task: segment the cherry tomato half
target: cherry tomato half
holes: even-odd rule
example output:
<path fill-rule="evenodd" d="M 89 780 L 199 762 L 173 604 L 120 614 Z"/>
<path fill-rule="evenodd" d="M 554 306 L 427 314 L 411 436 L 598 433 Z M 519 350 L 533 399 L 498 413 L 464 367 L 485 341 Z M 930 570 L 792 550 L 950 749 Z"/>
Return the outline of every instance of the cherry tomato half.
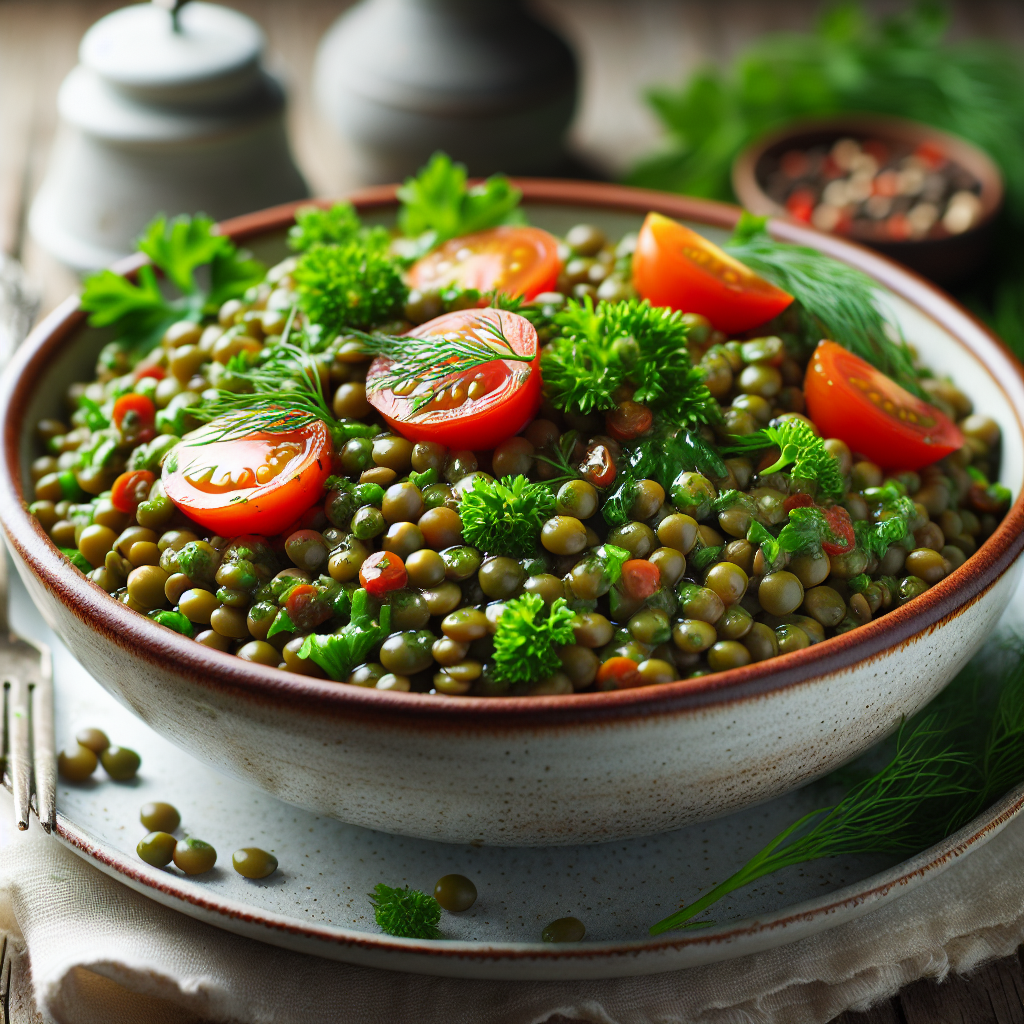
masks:
<path fill-rule="evenodd" d="M 449 240 L 414 264 L 407 274 L 409 286 L 424 291 L 438 291 L 454 285 L 486 292 L 493 290 L 527 299 L 555 287 L 560 270 L 557 241 L 552 235 L 538 228 L 522 226 L 502 226 Z"/>
<path fill-rule="evenodd" d="M 673 220 L 653 212 L 647 215 L 639 235 L 633 259 L 633 282 L 639 294 L 656 306 L 667 306 L 681 311 L 705 315 L 716 328 L 727 333 L 744 331 L 770 320 L 790 305 L 794 298 L 764 279 L 696 232 Z"/>
<path fill-rule="evenodd" d="M 808 364 L 804 385 L 807 414 L 819 426 L 822 436 L 840 438 L 854 451 L 862 454 L 884 469 L 917 469 L 935 462 L 963 446 L 964 440 L 960 431 L 941 411 L 912 395 L 868 363 L 832 341 L 821 341 Z"/>
<path fill-rule="evenodd" d="M 461 374 L 432 383 L 440 391 L 418 411 L 414 411 L 415 390 L 401 396 L 389 389 L 375 389 L 372 382 L 391 368 L 393 362 L 385 357 L 375 358 L 367 373 L 367 398 L 391 426 L 410 440 L 437 442 L 453 449 L 487 450 L 516 433 L 534 416 L 541 403 L 541 382 L 537 333 L 528 320 L 514 313 L 489 308 L 462 310 L 448 313 L 419 326 L 408 334 L 413 337 L 454 336 L 485 345 L 496 345 L 496 339 L 482 324 L 487 321 L 499 326 L 511 349 L 530 361 L 520 361 L 497 358 L 476 366 Z"/>
<path fill-rule="evenodd" d="M 140 503 L 148 498 L 150 489 L 156 478 L 154 474 L 147 470 L 132 470 L 120 474 L 115 480 L 111 490 L 111 504 L 119 511 L 126 513 L 134 513 Z"/>
<path fill-rule="evenodd" d="M 203 442 L 204 438 L 223 432 L 224 422 L 214 420 L 175 447 L 164 463 L 162 478 L 165 493 L 187 516 L 223 536 L 232 537 L 247 533 L 272 536 L 283 529 L 322 496 L 323 484 L 331 471 L 332 445 L 326 425 L 321 420 L 281 433 L 255 432 L 239 439 Z"/>

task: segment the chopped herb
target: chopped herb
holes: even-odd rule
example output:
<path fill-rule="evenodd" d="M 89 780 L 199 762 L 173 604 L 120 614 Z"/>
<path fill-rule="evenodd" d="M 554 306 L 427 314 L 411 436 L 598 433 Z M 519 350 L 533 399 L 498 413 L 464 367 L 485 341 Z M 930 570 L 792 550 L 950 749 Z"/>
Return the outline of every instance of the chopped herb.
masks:
<path fill-rule="evenodd" d="M 164 610 L 155 610 L 148 613 L 149 617 L 159 624 L 189 638 L 193 638 L 194 632 L 192 624 L 185 615 L 179 612 Z"/>
<path fill-rule="evenodd" d="M 555 500 L 550 489 L 542 484 L 529 482 L 524 475 L 505 477 L 498 481 L 489 481 L 479 477 L 463 495 L 459 510 L 463 526 L 463 535 L 466 542 L 484 552 L 517 558 L 527 557 L 535 552 L 543 523 L 555 510 Z"/>
<path fill-rule="evenodd" d="M 697 569 L 702 571 L 708 568 L 714 563 L 720 559 L 724 548 L 722 545 L 702 547 L 692 552 L 690 559 L 690 563 Z"/>
<path fill-rule="evenodd" d="M 313 633 L 307 636 L 298 653 L 299 658 L 308 658 L 318 665 L 335 681 L 345 681 L 354 667 L 362 662 L 373 648 L 385 639 L 390 631 L 391 608 L 387 605 L 381 606 L 378 623 L 372 620 L 369 610 L 369 595 L 365 589 L 359 588 L 351 594 L 351 621 L 336 633 L 324 635 Z"/>
<path fill-rule="evenodd" d="M 60 549 L 61 552 L 74 567 L 87 574 L 93 570 L 93 566 L 88 561 L 76 548 L 65 547 Z"/>
<path fill-rule="evenodd" d="M 573 300 L 553 318 L 559 333 L 546 348 L 541 361 L 546 393 L 556 408 L 578 410 L 584 413 L 614 409 L 617 404 L 616 394 L 625 384 L 633 388 L 633 399 L 660 413 L 675 426 L 692 430 L 701 425 L 719 422 L 721 410 L 704 383 L 703 371 L 693 366 L 686 344 L 688 329 L 682 313 L 662 307 L 652 307 L 648 301 L 598 302 L 596 308 L 589 296 L 582 301 Z"/>
<path fill-rule="evenodd" d="M 781 549 L 791 554 L 812 554 L 822 551 L 829 555 L 843 554 L 853 549 L 855 542 L 855 531 L 848 512 L 841 505 L 828 508 L 812 505 L 794 508 L 790 511 L 788 521 L 779 534 L 778 542 Z"/>
<path fill-rule="evenodd" d="M 410 471 L 408 480 L 421 490 L 428 486 L 439 482 L 440 477 L 438 471 L 432 467 L 422 472 Z"/>
<path fill-rule="evenodd" d="M 294 623 L 291 618 L 287 609 L 281 608 L 267 632 L 267 640 L 280 633 L 293 633 L 297 631 Z"/>
<path fill-rule="evenodd" d="M 756 520 L 752 520 L 746 536 L 747 540 L 752 544 L 758 545 L 761 549 L 765 564 L 766 571 L 773 571 L 776 567 L 780 560 L 782 550 L 778 538 L 771 534 L 765 526 Z"/>
<path fill-rule="evenodd" d="M 776 445 L 780 450 L 780 456 L 774 464 L 760 471 L 761 476 L 765 476 L 791 466 L 790 474 L 793 478 L 810 480 L 817 483 L 819 497 L 838 499 L 845 495 L 845 486 L 838 462 L 825 448 L 822 439 L 816 436 L 810 426 L 802 419 L 775 420 L 769 426 L 752 434 L 733 436 L 724 450 L 730 454 L 743 454 L 754 453 Z"/>
<path fill-rule="evenodd" d="M 508 223 L 523 223 L 523 217 L 517 209 L 521 194 L 504 175 L 494 175 L 477 185 L 468 188 L 466 166 L 452 161 L 445 153 L 436 152 L 414 178 L 408 178 L 396 192 L 400 201 L 399 226 L 404 235 L 417 240 L 419 252 L 424 252 L 449 239 Z"/>
<path fill-rule="evenodd" d="M 535 594 L 526 593 L 519 598 L 506 602 L 494 638 L 493 673 L 496 682 L 504 684 L 541 682 L 561 667 L 558 651 L 559 646 L 572 643 L 574 638 L 572 624 L 573 614 L 563 598 L 559 598 L 546 610 L 543 598 Z"/>
<path fill-rule="evenodd" d="M 431 896 L 417 890 L 393 888 L 381 883 L 375 886 L 373 893 L 369 895 L 377 925 L 387 934 L 398 937 L 421 939 L 438 939 L 442 936 L 438 926 L 441 914 L 440 904 Z"/>

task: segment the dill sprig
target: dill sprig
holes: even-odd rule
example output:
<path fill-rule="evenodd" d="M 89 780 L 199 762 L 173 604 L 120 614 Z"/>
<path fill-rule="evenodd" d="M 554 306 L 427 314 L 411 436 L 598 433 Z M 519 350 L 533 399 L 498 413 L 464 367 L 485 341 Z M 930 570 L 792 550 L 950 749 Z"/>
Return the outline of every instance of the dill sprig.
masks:
<path fill-rule="evenodd" d="M 601 301 L 595 306 L 590 296 L 581 301 L 574 300 L 552 318 L 559 334 L 549 343 L 541 360 L 546 394 L 556 407 L 584 412 L 612 410 L 618 402 L 617 392 L 625 385 L 633 387 L 633 400 L 649 405 L 677 425 L 691 429 L 720 420 L 720 409 L 705 385 L 703 372 L 692 364 L 687 346 L 688 328 L 681 312 L 653 306 L 647 301 L 628 300 L 617 303 Z"/>
<path fill-rule="evenodd" d="M 779 460 L 759 472 L 763 477 L 792 465 L 791 477 L 817 482 L 819 496 L 839 499 L 845 494 L 844 480 L 837 459 L 826 450 L 823 442 L 803 420 L 774 420 L 769 426 L 752 434 L 734 436 L 723 450 L 728 454 L 746 454 L 777 446 L 780 450 Z"/>
<path fill-rule="evenodd" d="M 516 558 L 526 557 L 534 553 L 543 523 L 555 510 L 555 500 L 551 490 L 542 484 L 530 483 L 524 475 L 493 481 L 477 478 L 472 488 L 463 494 L 459 512 L 463 527 L 463 537 L 467 543 L 487 553 Z"/>
<path fill-rule="evenodd" d="M 860 357 L 920 398 L 928 400 L 920 386 L 910 352 L 903 339 L 891 340 L 890 334 L 899 330 L 886 317 L 877 303 L 877 286 L 866 274 L 811 248 L 779 242 L 770 237 L 765 227 L 767 219 L 744 213 L 725 250 L 764 278 L 795 297 L 811 346 L 825 338 L 836 342 Z"/>
<path fill-rule="evenodd" d="M 418 890 L 410 890 L 407 885 L 404 889 L 394 888 L 379 882 L 369 896 L 377 925 L 386 933 L 397 937 L 423 939 L 438 939 L 442 936 L 438 926 L 441 914 L 441 907 L 435 898 Z"/>
<path fill-rule="evenodd" d="M 539 595 L 528 593 L 505 603 L 494 638 L 493 679 L 500 684 L 535 683 L 544 680 L 561 667 L 558 651 L 559 647 L 573 642 L 574 636 L 572 625 L 573 614 L 563 597 L 556 599 L 549 609 L 545 609 L 545 602 Z"/>
<path fill-rule="evenodd" d="M 687 922 L 729 893 L 785 867 L 827 857 L 887 852 L 917 852 L 935 844 L 970 821 L 996 798 L 1024 779 L 1024 640 L 1018 636 L 1009 643 L 1009 659 L 995 681 L 995 699 L 984 700 L 985 680 L 991 678 L 990 655 L 974 660 L 934 703 L 899 730 L 892 758 L 884 768 L 852 787 L 838 804 L 807 814 L 781 832 L 734 874 L 699 899 L 654 925 L 650 930 L 653 936 L 676 928 L 701 926 Z"/>
<path fill-rule="evenodd" d="M 429 403 L 455 379 L 478 367 L 497 360 L 504 360 L 529 363 L 536 357 L 517 353 L 506 338 L 499 312 L 497 322 L 483 315 L 477 318 L 478 330 L 489 337 L 468 337 L 460 332 L 421 337 L 388 335 L 383 333 L 348 332 L 361 340 L 364 353 L 391 359 L 391 365 L 382 373 L 366 381 L 368 391 L 390 390 L 400 394 L 407 389 L 413 412 L 417 412 Z"/>

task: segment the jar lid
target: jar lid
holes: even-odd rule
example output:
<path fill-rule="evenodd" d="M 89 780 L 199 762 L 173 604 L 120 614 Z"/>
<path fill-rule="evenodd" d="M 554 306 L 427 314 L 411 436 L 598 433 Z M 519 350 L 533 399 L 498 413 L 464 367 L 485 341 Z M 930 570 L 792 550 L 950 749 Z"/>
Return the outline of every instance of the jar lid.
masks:
<path fill-rule="evenodd" d="M 177 31 L 171 13 L 153 3 L 141 3 L 116 10 L 95 23 L 84 35 L 79 52 L 81 63 L 119 91 L 147 103 L 180 105 L 232 102 L 250 91 L 261 78 L 260 63 L 265 41 L 261 28 L 252 19 L 230 8 L 198 1 L 184 5 L 177 13 Z"/>

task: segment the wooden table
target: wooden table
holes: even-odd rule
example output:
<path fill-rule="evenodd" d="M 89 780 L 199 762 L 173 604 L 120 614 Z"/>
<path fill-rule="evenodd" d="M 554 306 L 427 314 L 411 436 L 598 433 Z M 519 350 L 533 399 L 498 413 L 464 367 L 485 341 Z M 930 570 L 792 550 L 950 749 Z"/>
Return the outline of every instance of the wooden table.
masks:
<path fill-rule="evenodd" d="M 584 60 L 583 101 L 572 136 L 577 155 L 598 174 L 614 176 L 657 143 L 658 126 L 641 101 L 642 89 L 654 83 L 675 83 L 703 61 L 727 59 L 763 31 L 806 28 L 819 6 L 811 0 L 688 0 L 537 0 L 535 6 L 563 28 Z M 78 43 L 87 26 L 122 3 L 117 0 L 0 0 L 0 248 L 20 258 L 42 292 L 44 313 L 77 288 L 76 278 L 41 251 L 25 233 L 27 207 L 44 173 L 56 124 L 55 97 L 60 81 L 75 62 Z M 227 0 L 262 23 L 269 37 L 271 66 L 283 75 L 291 96 L 289 123 L 296 157 L 316 195 L 341 195 L 356 184 L 345 147 L 312 108 L 310 72 L 315 45 L 328 25 L 348 4 L 347 0 Z M 907 987 L 891 1001 L 865 1014 L 846 1013 L 832 1024 L 1024 1024 L 1024 947 L 1014 956 L 985 967 L 968 978 L 953 977 L 941 986 L 923 980 Z M 1024 46 L 1024 4 L 1019 0 L 959 0 L 954 6 L 956 32 L 989 36 Z"/>

